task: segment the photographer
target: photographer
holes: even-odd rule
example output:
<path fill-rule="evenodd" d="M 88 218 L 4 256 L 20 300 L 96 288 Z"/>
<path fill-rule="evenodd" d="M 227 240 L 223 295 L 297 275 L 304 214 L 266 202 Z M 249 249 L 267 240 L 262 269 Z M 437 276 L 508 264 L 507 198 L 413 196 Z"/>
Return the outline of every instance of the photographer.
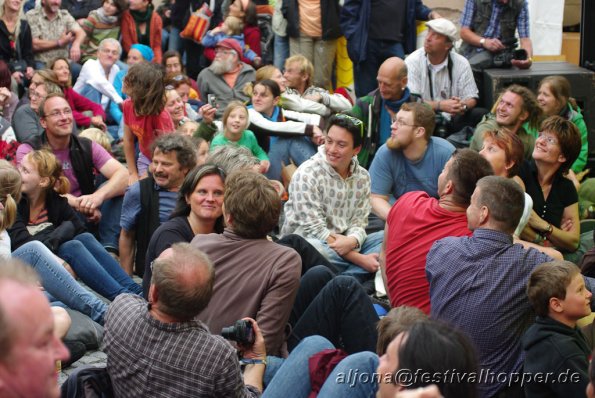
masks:
<path fill-rule="evenodd" d="M 263 389 L 262 383 L 266 362 L 266 353 L 263 335 L 254 319 L 244 318 L 253 325 L 254 341 L 249 347 L 239 344 L 243 350 L 242 363 L 247 364 L 242 375 L 236 350 L 220 336 L 212 335 L 202 321 L 195 320 L 196 315 L 208 305 L 212 295 L 215 274 L 212 263 L 204 253 L 186 243 L 179 243 L 166 250 L 153 263 L 153 275 L 149 293 L 149 304 L 140 297 L 124 293 L 111 303 L 105 319 L 104 350 L 107 355 L 107 369 L 112 383 L 115 396 L 140 397 L 151 396 L 188 397 L 205 396 L 228 397 L 258 397 Z"/>
<path fill-rule="evenodd" d="M 20 2 L 0 0 L 0 59 L 4 60 L 8 63 L 13 79 L 19 86 L 23 87 L 26 85 L 25 81 L 31 78 L 34 71 L 33 66 L 34 62 L 33 55 L 31 30 L 28 23 L 24 18 L 23 5 L 25 1 Z"/>
<path fill-rule="evenodd" d="M 532 43 L 529 37 L 529 20 L 527 0 L 466 0 L 464 9 L 461 18 L 461 36 L 463 43 L 459 51 L 463 55 L 473 64 L 473 57 L 487 50 L 493 55 L 497 54 L 506 49 L 505 40 L 514 38 L 517 28 L 520 39 L 520 47 L 525 50 L 527 54 L 526 59 L 512 59 L 511 64 L 521 69 L 529 69 L 532 63 Z"/>

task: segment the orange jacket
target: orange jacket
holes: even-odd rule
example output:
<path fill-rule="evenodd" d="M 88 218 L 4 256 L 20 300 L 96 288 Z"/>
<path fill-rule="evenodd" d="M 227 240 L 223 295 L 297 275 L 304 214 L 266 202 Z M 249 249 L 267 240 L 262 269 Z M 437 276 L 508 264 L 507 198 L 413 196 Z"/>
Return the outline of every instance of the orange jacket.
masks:
<path fill-rule="evenodd" d="M 150 46 L 154 53 L 153 63 L 161 64 L 162 58 L 162 21 L 160 16 L 154 11 L 152 14 L 150 22 Z M 121 23 L 121 41 L 123 49 L 126 53 L 129 51 L 132 45 L 138 43 L 138 39 L 137 35 L 135 22 L 129 10 L 127 10 L 122 14 Z"/>

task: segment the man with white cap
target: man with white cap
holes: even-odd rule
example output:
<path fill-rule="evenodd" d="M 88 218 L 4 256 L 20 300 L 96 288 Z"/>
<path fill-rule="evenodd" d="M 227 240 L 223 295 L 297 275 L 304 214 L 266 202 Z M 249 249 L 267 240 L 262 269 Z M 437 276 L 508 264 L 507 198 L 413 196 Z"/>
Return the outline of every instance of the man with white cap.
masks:
<path fill-rule="evenodd" d="M 441 135 L 445 134 L 444 127 L 449 134 L 458 131 L 465 126 L 475 126 L 487 111 L 482 109 L 473 109 L 477 106 L 478 91 L 470 65 L 467 59 L 461 55 L 451 50 L 459 36 L 457 28 L 449 19 L 439 18 L 426 23 L 428 30 L 423 47 L 410 54 L 405 60 L 408 70 L 408 86 L 411 92 L 419 95 L 426 103 L 430 104 L 436 113 L 442 116 L 437 118 L 437 132 L 442 127 Z"/>

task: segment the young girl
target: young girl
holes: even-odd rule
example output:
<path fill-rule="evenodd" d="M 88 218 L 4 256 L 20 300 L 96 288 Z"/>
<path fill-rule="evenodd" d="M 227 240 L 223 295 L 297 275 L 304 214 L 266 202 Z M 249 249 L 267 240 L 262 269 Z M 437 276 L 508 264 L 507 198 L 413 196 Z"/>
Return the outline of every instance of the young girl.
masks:
<path fill-rule="evenodd" d="M 34 241 L 24 244 L 14 251 L 11 251 L 11 239 L 6 229 L 11 227 L 17 218 L 17 203 L 20 199 L 22 181 L 19 172 L 5 160 L 0 160 L 0 259 L 17 258 L 34 268 L 40 276 L 43 287 L 52 298 L 65 304 L 69 307 L 87 315 L 97 322 L 103 324 L 103 318 L 108 306 L 86 289 L 79 285 L 63 266 L 59 258 L 52 253 L 40 241 Z"/>
<path fill-rule="evenodd" d="M 92 58 L 96 57 L 99 45 L 101 41 L 107 38 L 112 38 L 117 40 L 120 34 L 120 17 L 123 11 L 128 8 L 128 1 L 124 0 L 104 0 L 101 7 L 90 12 L 87 18 L 83 19 L 80 24 L 86 34 L 86 38 L 84 43 L 81 47 L 82 53 L 81 64 Z"/>
<path fill-rule="evenodd" d="M 250 130 L 246 130 L 249 122 L 248 110 L 244 104 L 238 101 L 232 101 L 227 107 L 223 115 L 223 123 L 224 129 L 222 134 L 217 134 L 213 139 L 211 143 L 211 149 L 223 145 L 234 144 L 248 148 L 252 153 L 256 157 L 260 160 L 260 172 L 265 174 L 268 170 L 270 165 L 269 159 L 265 151 L 259 146 L 255 136 Z"/>
<path fill-rule="evenodd" d="M 219 42 L 225 39 L 235 39 L 239 44 L 243 51 L 243 57 L 249 60 L 254 65 L 260 65 L 261 59 L 250 47 L 245 44 L 243 31 L 244 27 L 243 19 L 230 15 L 225 18 L 222 25 L 214 28 L 206 33 L 202 40 L 203 46 L 207 48 L 215 48 Z"/>
<path fill-rule="evenodd" d="M 147 168 L 152 158 L 150 148 L 152 143 L 158 135 L 174 132 L 175 128 L 171 117 L 165 109 L 165 90 L 163 73 L 160 66 L 147 63 L 139 63 L 130 68 L 124 80 L 124 91 L 130 97 L 123 102 L 124 133 L 123 142 L 126 161 L 129 173 L 129 185 L 138 180 L 140 176 L 145 177 Z M 140 153 L 137 162 L 135 152 L 135 137 L 138 141 Z"/>
<path fill-rule="evenodd" d="M 69 264 L 78 276 L 91 288 L 110 300 L 122 293 L 140 293 L 141 289 L 123 270 L 120 266 L 94 237 L 85 231 L 83 224 L 76 212 L 68 204 L 67 199 L 59 196 L 69 191 L 69 181 L 62 173 L 62 167 L 54 154 L 46 150 L 32 151 L 24 157 L 19 168 L 21 174 L 23 198 L 18 205 L 18 219 L 9 231 L 13 251 L 28 242 L 36 240 L 40 241 Z"/>

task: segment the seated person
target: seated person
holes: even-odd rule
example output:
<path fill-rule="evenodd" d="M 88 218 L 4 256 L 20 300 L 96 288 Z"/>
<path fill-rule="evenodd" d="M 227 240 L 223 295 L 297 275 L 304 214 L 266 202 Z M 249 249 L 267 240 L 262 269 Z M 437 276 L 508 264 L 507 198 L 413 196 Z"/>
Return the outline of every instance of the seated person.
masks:
<path fill-rule="evenodd" d="M 84 42 L 81 46 L 81 61 L 83 64 L 90 59 L 96 58 L 100 42 L 107 38 L 118 39 L 120 32 L 120 18 L 122 13 L 128 6 L 127 0 L 104 0 L 101 7 L 93 10 L 85 17 L 78 22 L 86 34 L 86 38 Z"/>
<path fill-rule="evenodd" d="M 162 33 L 163 25 L 161 17 L 156 12 L 151 0 L 143 0 L 139 1 L 135 1 L 129 4 L 129 8 L 122 13 L 121 22 L 121 41 L 123 50 L 126 55 L 132 45 L 137 43 L 149 46 L 153 50 L 154 56 L 153 63 L 160 64 L 162 59 Z"/>
<path fill-rule="evenodd" d="M 104 110 L 107 110 L 108 104 L 111 101 L 119 105 L 124 101 L 114 88 L 113 83 L 120 69 L 116 63 L 121 54 L 121 45 L 116 39 L 108 38 L 101 41 L 98 48 L 97 59 L 89 59 L 83 66 L 73 89 L 80 94 L 94 102 L 100 104 Z"/>
<path fill-rule="evenodd" d="M 250 318 L 255 335 L 255 343 L 249 347 L 243 347 L 243 356 L 248 364 L 242 377 L 236 351 L 222 337 L 212 335 L 206 325 L 195 317 L 211 303 L 213 288 L 220 276 L 215 279 L 215 267 L 205 254 L 186 243 L 178 243 L 165 251 L 153 264 L 153 276 L 149 293 L 149 303 L 140 297 L 132 295 L 120 295 L 110 307 L 106 316 L 104 350 L 107 355 L 107 368 L 116 396 L 136 395 L 141 396 L 170 396 L 259 397 L 262 390 L 262 380 L 266 363 L 266 351 L 263 336 L 256 322 Z"/>
<path fill-rule="evenodd" d="M 215 48 L 218 43 L 223 40 L 228 38 L 236 40 L 239 44 L 243 51 L 242 57 L 243 61 L 258 66 L 261 62 L 261 58 L 251 49 L 245 44 L 243 32 L 244 25 L 242 19 L 232 15 L 228 15 L 224 20 L 222 25 L 206 32 L 206 33 L 202 40 L 202 45 L 206 48 Z"/>
<path fill-rule="evenodd" d="M 304 237 L 344 273 L 352 274 L 364 281 L 372 277 L 379 267 L 378 256 L 382 239 L 382 231 L 367 236 L 365 229 L 370 211 L 370 178 L 368 172 L 360 166 L 356 157 L 362 147 L 362 133 L 363 125 L 360 120 L 344 114 L 337 114 L 330 118 L 324 145 L 320 147 L 319 152 L 300 166 L 293 176 L 289 188 L 289 199 L 285 205 L 285 221 L 281 231 L 283 235 L 293 233 Z"/>
<path fill-rule="evenodd" d="M 578 194 L 572 182 L 564 176 L 578 156 L 581 149 L 581 138 L 577 127 L 571 122 L 559 116 L 551 116 L 542 123 L 541 130 L 532 153 L 532 162 L 526 163 L 519 173 L 526 190 L 533 200 L 533 209 L 527 225 L 521 234 L 521 238 L 530 242 L 550 247 L 555 247 L 566 252 L 575 252 L 579 246 L 580 238 L 580 229 L 578 205 Z"/>
<path fill-rule="evenodd" d="M 191 89 L 189 93 L 189 99 L 194 100 L 200 99 L 198 93 L 198 87 L 196 81 L 192 77 L 188 76 L 184 68 L 182 61 L 182 57 L 179 51 L 171 50 L 164 53 L 163 56 L 162 65 L 165 69 L 166 75 L 171 75 L 175 76 L 181 74 L 187 76 L 190 80 L 191 85 Z"/>
<path fill-rule="evenodd" d="M 285 338 L 284 332 L 298 288 L 301 271 L 301 259 L 296 251 L 269 241 L 266 236 L 278 223 L 281 205 L 277 192 L 265 177 L 252 171 L 238 171 L 230 175 L 226 180 L 226 189 L 223 204 L 223 213 L 226 227 L 222 234 L 199 234 L 192 240 L 192 245 L 205 252 L 213 262 L 217 276 L 215 283 L 213 297 L 209 305 L 198 314 L 198 318 L 206 323 L 210 330 L 217 333 L 244 316 L 255 317 L 261 326 L 266 343 L 267 351 L 274 355 L 279 355 Z M 208 199 L 212 194 L 200 191 L 199 197 L 206 194 Z M 212 212 L 213 206 L 203 211 Z"/>
<path fill-rule="evenodd" d="M 527 288 L 527 295 L 530 303 L 537 316 L 535 322 L 525 333 L 522 340 L 525 357 L 523 372 L 535 375 L 540 374 L 548 375 L 554 378 L 543 382 L 529 382 L 524 385 L 525 396 L 529 398 L 549 396 L 554 397 L 583 396 L 588 383 L 588 375 L 589 359 L 591 351 L 583 334 L 577 326 L 578 320 L 591 314 L 590 304 L 592 293 L 586 289 L 584 279 L 576 265 L 567 261 L 554 261 L 538 265 L 530 275 Z M 573 380 L 565 383 L 555 383 L 562 374 L 572 375 Z"/>

